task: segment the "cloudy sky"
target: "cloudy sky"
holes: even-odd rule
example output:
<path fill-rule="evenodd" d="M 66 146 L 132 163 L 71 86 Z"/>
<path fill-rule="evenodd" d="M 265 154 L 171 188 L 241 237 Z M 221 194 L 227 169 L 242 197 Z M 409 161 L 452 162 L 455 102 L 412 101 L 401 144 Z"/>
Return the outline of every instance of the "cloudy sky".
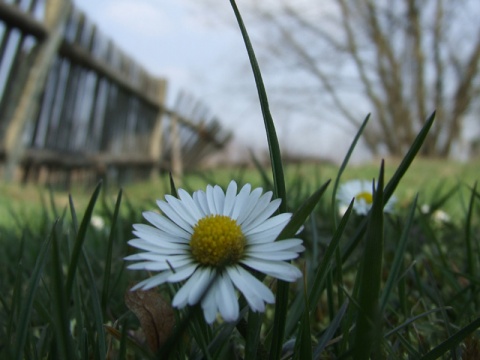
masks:
<path fill-rule="evenodd" d="M 189 0 L 75 0 L 76 5 L 85 12 L 104 34 L 113 39 L 118 46 L 140 63 L 153 75 L 167 78 L 169 82 L 169 95 L 172 102 L 178 90 L 186 90 L 206 104 L 219 118 L 227 128 L 233 129 L 237 146 L 241 153 L 246 153 L 250 147 L 260 151 L 266 148 L 266 138 L 259 106 L 255 104 L 255 88 L 253 77 L 246 66 L 247 56 L 238 28 L 225 24 L 234 22 L 234 16 L 227 1 L 216 3 L 226 7 L 225 11 L 215 11 L 220 16 L 228 16 L 232 17 L 212 22 L 212 16 L 205 16 L 205 8 L 196 6 Z M 278 120 L 277 130 L 282 147 L 290 152 L 299 153 L 338 160 L 342 159 L 354 134 L 347 134 L 338 128 L 327 127 L 317 121 L 313 123 L 304 119 L 287 119 L 275 116 L 275 109 L 272 105 L 273 118 Z M 338 146 L 340 137 L 342 146 Z M 251 82 L 245 81 L 250 76 Z"/>

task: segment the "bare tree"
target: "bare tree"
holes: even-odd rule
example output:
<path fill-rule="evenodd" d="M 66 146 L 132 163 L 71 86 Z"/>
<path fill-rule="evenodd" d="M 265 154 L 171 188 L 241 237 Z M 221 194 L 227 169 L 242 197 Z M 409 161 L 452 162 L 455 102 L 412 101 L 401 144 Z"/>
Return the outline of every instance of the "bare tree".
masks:
<path fill-rule="evenodd" d="M 477 0 L 359 0 L 299 1 L 277 0 L 274 4 L 256 1 L 240 4 L 247 19 L 247 26 L 253 27 L 254 44 L 264 72 L 289 73 L 271 88 L 283 96 L 283 102 L 305 106 L 314 111 L 319 111 L 312 103 L 327 98 L 344 119 L 354 126 L 359 126 L 365 111 L 371 112 L 373 121 L 367 129 L 364 138 L 368 147 L 373 153 L 386 152 L 392 155 L 402 155 L 427 117 L 436 109 L 436 122 L 423 148 L 424 155 L 448 156 L 461 135 L 465 118 L 471 114 L 480 93 L 479 63 L 480 59 L 480 5 Z M 302 99 L 308 99 L 308 104 L 302 103 Z"/>

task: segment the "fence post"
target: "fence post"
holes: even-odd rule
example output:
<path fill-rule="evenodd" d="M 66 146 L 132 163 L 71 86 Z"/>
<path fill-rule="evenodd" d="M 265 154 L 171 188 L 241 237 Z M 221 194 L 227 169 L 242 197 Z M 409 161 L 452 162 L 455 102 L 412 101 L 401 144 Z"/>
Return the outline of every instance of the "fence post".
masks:
<path fill-rule="evenodd" d="M 149 142 L 149 153 L 150 157 L 155 163 L 151 171 L 150 176 L 152 179 L 156 179 L 159 173 L 158 171 L 161 164 L 160 163 L 162 159 L 163 139 L 163 119 L 165 112 L 165 101 L 167 86 L 167 81 L 164 79 L 158 79 L 158 92 L 157 97 L 159 104 L 158 111 L 152 131 Z"/>
<path fill-rule="evenodd" d="M 25 146 L 22 136 L 27 122 L 32 121 L 36 113 L 41 93 L 43 88 L 50 68 L 63 38 L 63 26 L 69 12 L 71 5 L 70 0 L 47 0 L 46 7 L 45 25 L 48 31 L 48 35 L 43 43 L 38 44 L 39 49 L 26 77 L 25 86 L 21 93 L 16 107 L 13 112 L 12 117 L 5 134 L 5 146 L 6 156 L 5 181 L 11 181 L 14 177 L 14 173 L 24 151 Z"/>

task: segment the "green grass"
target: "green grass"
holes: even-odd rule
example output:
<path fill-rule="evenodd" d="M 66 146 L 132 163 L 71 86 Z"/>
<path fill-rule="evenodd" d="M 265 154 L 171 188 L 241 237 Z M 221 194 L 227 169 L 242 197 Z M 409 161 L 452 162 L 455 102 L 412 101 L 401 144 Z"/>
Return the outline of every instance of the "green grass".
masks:
<path fill-rule="evenodd" d="M 155 208 L 155 200 L 175 191 L 168 177 L 127 186 L 121 191 L 114 188 L 74 189 L 71 196 L 63 192 L 9 184 L 0 184 L 0 279 L 0 358 L 5 359 L 299 359 L 480 359 L 480 274 L 480 194 L 477 187 L 479 162 L 461 163 L 415 158 L 435 117 L 430 117 L 403 159 L 379 161 L 360 166 L 349 165 L 347 156 L 342 165 L 320 164 L 283 165 L 262 79 L 246 30 L 232 0 L 254 73 L 269 143 L 271 167 L 215 169 L 186 175 L 175 185 L 190 190 L 204 189 L 207 182 L 225 187 L 232 178 L 241 185 L 247 183 L 272 191 L 283 200 L 280 212 L 293 212 L 291 221 L 280 234 L 279 239 L 290 237 L 304 224 L 301 234 L 306 250 L 294 263 L 303 271 L 303 279 L 292 284 L 265 278 L 275 295 L 275 304 L 267 307 L 265 314 L 249 312 L 245 299 L 239 298 L 241 316 L 237 323 L 216 322 L 212 326 L 206 325 L 198 305 L 179 310 L 169 306 L 179 284 L 169 284 L 135 296 L 128 289 L 151 273 L 127 271 L 123 258 L 135 251 L 126 244 L 132 237 L 132 224 L 142 222 L 141 212 Z M 347 179 L 377 179 L 371 212 L 366 216 L 354 214 L 351 204 L 341 216 L 333 199 L 337 185 Z M 397 210 L 391 214 L 383 214 L 383 206 L 393 194 L 399 199 Z M 436 218 L 436 210 L 446 211 L 452 219 L 446 222 Z M 103 226 L 95 226 L 91 219 L 95 216 L 105 221 Z M 422 211 L 422 204 L 429 204 L 430 211 Z"/>
<path fill-rule="evenodd" d="M 475 163 L 464 164 L 416 159 L 403 177 L 395 194 L 399 199 L 398 212 L 383 218 L 384 231 L 376 234 L 384 250 L 368 257 L 366 264 L 373 264 L 372 257 L 380 257 L 381 270 L 366 270 L 362 266 L 368 247 L 369 232 L 379 228 L 378 213 L 365 238 L 351 245 L 365 219 L 351 212 L 335 225 L 331 200 L 332 183 L 313 197 L 299 221 L 314 209 L 302 235 L 308 249 L 297 264 L 305 269 L 305 288 L 299 283 L 287 288 L 286 316 L 280 350 L 288 352 L 288 344 L 296 339 L 295 353 L 325 358 L 361 354 L 354 349 L 367 341 L 355 336 L 355 326 L 363 309 L 362 289 L 379 301 L 378 327 L 371 328 L 369 321 L 356 324 L 376 332 L 381 341 L 366 350 L 380 353 L 379 357 L 402 358 L 435 358 L 435 353 L 450 359 L 480 345 L 477 337 L 472 335 L 478 327 L 479 258 L 480 203 L 478 189 L 472 194 L 475 178 Z M 2 254 L 0 294 L 0 357 L 29 358 L 62 356 L 76 358 L 104 358 L 107 353 L 126 358 L 156 358 L 130 334 L 140 329 L 140 323 L 123 301 L 124 293 L 143 276 L 126 271 L 122 258 L 133 251 L 126 244 L 131 237 L 131 224 L 141 221 L 141 211 L 154 208 L 154 201 L 170 191 L 170 183 L 165 179 L 126 186 L 119 202 L 114 189 L 101 189 L 98 196 L 92 196 L 93 190 L 76 189 L 70 204 L 66 193 L 15 185 L 2 184 L 2 222 L 0 227 Z M 213 344 L 211 348 L 221 358 L 230 351 L 226 344 L 239 349 L 246 345 L 249 355 L 261 350 L 268 354 L 269 330 L 274 328 L 275 307 L 269 306 L 265 317 L 259 319 L 262 331 L 257 331 L 256 346 L 242 337 L 237 328 L 218 323 L 209 337 L 200 341 L 197 325 L 185 327 L 190 336 L 179 337 L 183 350 L 175 350 L 173 358 L 185 356 L 194 358 L 203 351 L 210 351 L 205 342 Z M 310 195 L 338 173 L 339 167 L 322 163 L 285 166 L 285 177 L 289 211 L 295 211 L 305 204 Z M 263 183 L 260 169 L 230 169 L 209 170 L 201 174 L 188 174 L 181 180 L 187 188 L 203 188 L 208 181 L 225 185 L 232 177 L 240 183 L 248 182 L 269 189 L 273 183 Z M 431 216 L 420 212 L 412 194 L 419 193 L 418 205 L 425 201 L 432 203 L 453 188 L 460 188 L 439 207 L 451 214 L 454 221 L 447 223 L 436 222 Z M 373 164 L 360 166 L 346 166 L 342 179 L 378 177 Z M 399 161 L 386 161 L 385 183 L 391 179 Z M 105 228 L 97 229 L 89 223 L 91 213 L 105 220 Z M 364 284 L 372 285 L 372 271 L 378 275 L 378 290 L 368 291 Z M 446 183 L 441 190 L 436 191 L 439 183 Z M 350 246 L 352 251 L 346 257 L 345 252 Z M 163 289 L 168 300 L 169 289 Z"/>

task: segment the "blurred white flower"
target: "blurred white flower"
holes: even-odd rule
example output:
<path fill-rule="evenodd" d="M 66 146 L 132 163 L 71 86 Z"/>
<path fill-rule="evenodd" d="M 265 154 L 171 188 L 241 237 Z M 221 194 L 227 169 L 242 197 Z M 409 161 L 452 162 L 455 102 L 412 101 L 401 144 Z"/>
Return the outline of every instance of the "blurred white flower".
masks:
<path fill-rule="evenodd" d="M 420 209 L 423 214 L 428 214 L 430 211 L 430 206 L 427 204 L 423 204 Z"/>
<path fill-rule="evenodd" d="M 450 222 L 451 218 L 450 217 L 445 211 L 441 210 L 437 210 L 432 213 L 433 220 L 440 223 L 445 223 Z"/>
<path fill-rule="evenodd" d="M 90 220 L 90 224 L 97 230 L 103 230 L 105 226 L 105 222 L 103 218 L 97 215 L 93 215 Z"/>
<path fill-rule="evenodd" d="M 166 282 L 185 282 L 173 298 L 172 305 L 181 308 L 201 302 L 206 321 L 212 324 L 219 312 L 225 321 L 236 321 L 239 315 L 239 307 L 235 287 L 243 294 L 250 307 L 254 311 L 265 312 L 265 303 L 273 303 L 275 298 L 271 290 L 248 271 L 251 269 L 285 281 L 294 281 L 302 275 L 299 269 L 285 261 L 296 258 L 304 250 L 302 240 L 293 238 L 280 241 L 274 241 L 290 219 L 292 214 L 288 213 L 271 216 L 280 206 L 281 199 L 271 200 L 272 192 L 263 193 L 261 188 L 251 190 L 251 185 L 247 184 L 237 193 L 237 184 L 232 180 L 225 193 L 219 186 L 208 186 L 206 191 L 195 191 L 192 196 L 182 189 L 177 190 L 179 198 L 167 195 L 164 201 L 156 202 L 164 215 L 149 211 L 142 214 L 151 225 L 135 224 L 133 233 L 139 238 L 128 241 L 130 245 L 146 252 L 128 256 L 125 260 L 138 261 L 128 267 L 133 270 L 159 271 L 159 273 L 137 284 L 133 289 L 150 289 Z"/>
<path fill-rule="evenodd" d="M 338 189 L 336 197 L 339 204 L 339 213 L 343 209 L 343 213 L 345 212 L 352 199 L 355 198 L 353 208 L 356 213 L 362 215 L 366 215 L 369 211 L 373 203 L 372 182 L 367 180 L 351 180 L 341 185 Z M 393 195 L 384 207 L 384 212 L 392 212 L 397 199 Z"/>

